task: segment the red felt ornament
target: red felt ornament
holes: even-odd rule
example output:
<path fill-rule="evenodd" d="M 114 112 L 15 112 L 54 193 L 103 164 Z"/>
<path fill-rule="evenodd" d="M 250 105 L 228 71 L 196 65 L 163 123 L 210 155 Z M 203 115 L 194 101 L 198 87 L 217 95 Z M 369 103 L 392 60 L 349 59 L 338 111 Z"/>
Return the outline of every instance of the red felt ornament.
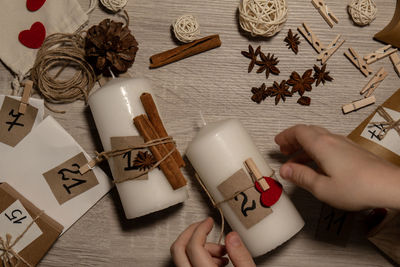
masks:
<path fill-rule="evenodd" d="M 264 191 L 258 181 L 255 182 L 255 187 L 257 191 L 261 193 L 260 200 L 262 205 L 266 207 L 270 207 L 276 203 L 279 199 L 282 193 L 283 189 L 281 184 L 272 178 L 270 177 L 263 177 L 262 179 L 266 181 L 269 186 L 269 188 L 268 189 Z"/>
<path fill-rule="evenodd" d="M 43 5 L 46 1 L 47 0 L 27 0 L 27 1 L 26 5 L 28 10 L 33 12 L 39 10 Z"/>
<path fill-rule="evenodd" d="M 21 43 L 25 46 L 29 48 L 36 49 L 41 47 L 46 36 L 46 30 L 44 26 L 41 22 L 35 22 L 31 27 L 29 30 L 25 30 L 20 32 L 18 38 Z"/>

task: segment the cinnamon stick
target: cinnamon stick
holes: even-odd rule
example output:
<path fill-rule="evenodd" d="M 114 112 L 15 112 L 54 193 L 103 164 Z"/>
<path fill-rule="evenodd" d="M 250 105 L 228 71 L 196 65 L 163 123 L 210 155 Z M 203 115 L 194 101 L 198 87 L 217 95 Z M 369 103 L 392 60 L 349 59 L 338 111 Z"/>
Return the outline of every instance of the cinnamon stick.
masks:
<path fill-rule="evenodd" d="M 174 190 L 182 187 L 186 185 L 186 180 L 180 170 L 179 167 L 171 155 L 164 160 L 160 163 L 160 167 L 163 172 Z M 157 133 L 150 121 L 146 115 L 140 115 L 134 118 L 134 123 L 139 132 L 142 136 L 146 142 L 156 139 L 160 138 Z M 157 161 L 161 161 L 169 152 L 168 148 L 163 144 L 160 145 L 152 146 L 149 148 Z"/>
<path fill-rule="evenodd" d="M 143 93 L 140 97 L 142 103 L 145 111 L 150 121 L 157 133 L 160 138 L 167 137 L 168 137 L 168 134 L 164 126 L 158 111 L 155 103 L 151 94 L 149 93 Z M 181 155 L 178 150 L 175 150 L 172 155 L 179 167 L 184 167 L 185 163 Z M 164 145 L 166 146 L 168 150 L 171 150 L 175 148 L 175 144 L 171 143 L 168 143 Z"/>
<path fill-rule="evenodd" d="M 180 46 L 164 52 L 154 55 L 150 57 L 150 68 L 157 68 L 177 61 L 186 58 L 221 46 L 221 42 L 219 36 L 220 35 L 211 35 L 187 44 L 184 44 Z"/>

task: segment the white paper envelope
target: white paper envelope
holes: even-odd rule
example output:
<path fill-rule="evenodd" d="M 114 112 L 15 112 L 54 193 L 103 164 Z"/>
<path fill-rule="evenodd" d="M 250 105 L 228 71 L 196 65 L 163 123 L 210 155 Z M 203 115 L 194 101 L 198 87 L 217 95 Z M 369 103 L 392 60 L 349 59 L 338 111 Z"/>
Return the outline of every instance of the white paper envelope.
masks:
<path fill-rule="evenodd" d="M 88 190 L 60 205 L 53 193 L 43 174 L 80 153 L 83 152 L 86 158 L 91 159 L 82 148 L 63 127 L 59 125 L 53 117 L 48 116 L 45 120 L 32 130 L 30 134 L 23 139 L 7 156 L 0 161 L 0 182 L 6 181 L 35 205 L 46 212 L 46 213 L 65 227 L 63 233 L 93 206 L 111 189 L 112 185 L 111 181 L 103 171 L 99 167 L 95 167 L 93 171 L 99 183 Z"/>

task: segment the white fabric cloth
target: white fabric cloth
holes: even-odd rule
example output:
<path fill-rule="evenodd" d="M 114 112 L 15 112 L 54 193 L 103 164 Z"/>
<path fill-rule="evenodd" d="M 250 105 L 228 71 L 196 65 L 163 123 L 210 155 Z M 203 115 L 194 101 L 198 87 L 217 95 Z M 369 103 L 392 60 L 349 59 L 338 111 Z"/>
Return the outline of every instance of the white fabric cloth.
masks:
<path fill-rule="evenodd" d="M 21 44 L 18 38 L 20 32 L 24 30 L 29 30 L 33 23 L 40 21 L 46 29 L 46 36 L 58 32 L 67 32 L 71 33 L 75 31 L 80 27 L 87 22 L 88 18 L 87 14 L 83 11 L 77 0 L 47 0 L 40 9 L 34 12 L 29 11 L 26 6 L 26 0 L 0 0 L 0 34 L 1 38 L 0 45 L 0 59 L 16 74 L 20 77 L 24 76 L 32 67 L 34 63 L 38 49 L 31 49 Z"/>

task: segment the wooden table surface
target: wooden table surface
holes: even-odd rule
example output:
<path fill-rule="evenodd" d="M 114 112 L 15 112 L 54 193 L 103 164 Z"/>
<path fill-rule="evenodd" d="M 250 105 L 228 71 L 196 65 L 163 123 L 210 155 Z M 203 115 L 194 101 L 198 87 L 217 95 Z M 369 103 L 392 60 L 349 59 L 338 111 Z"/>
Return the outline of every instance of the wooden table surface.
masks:
<path fill-rule="evenodd" d="M 342 53 L 351 46 L 361 54 L 368 54 L 383 45 L 371 39 L 373 35 L 384 27 L 391 20 L 395 6 L 395 0 L 378 0 L 378 18 L 369 26 L 361 28 L 353 25 L 346 11 L 347 1 L 326 1 L 329 6 L 341 21 L 331 29 L 308 0 L 288 0 L 289 12 L 288 19 L 282 31 L 272 38 L 249 38 L 239 29 L 237 7 L 239 1 L 187 0 L 167 0 L 161 1 L 131 0 L 126 7 L 130 17 L 130 27 L 139 43 L 139 49 L 134 65 L 129 71 L 131 77 L 145 77 L 151 81 L 167 128 L 176 141 L 180 151 L 184 152 L 202 122 L 200 111 L 207 122 L 237 117 L 248 130 L 265 159 L 277 171 L 283 161 L 273 140 L 275 134 L 290 126 L 300 123 L 321 125 L 339 134 L 347 134 L 372 112 L 376 105 L 345 115 L 341 112 L 341 105 L 360 98 L 359 91 L 369 80 L 358 71 Z M 130 220 L 125 219 L 117 192 L 114 188 L 57 241 L 41 262 L 41 266 L 171 266 L 169 246 L 189 224 L 211 215 L 218 221 L 218 217 L 192 176 L 189 168 L 183 171 L 189 182 L 190 197 L 185 203 L 138 219 Z M 291 240 L 276 250 L 255 260 L 258 266 L 392 266 L 385 257 L 365 239 L 364 215 L 360 214 L 357 218 L 347 246 L 342 247 L 315 240 L 315 236 L 321 205 L 312 195 L 284 181 L 284 187 L 307 223 L 304 229 Z M 299 55 L 288 50 L 283 41 L 289 28 L 294 31 L 303 22 L 307 22 L 323 43 L 328 44 L 339 32 L 346 42 L 328 62 L 328 68 L 334 78 L 334 82 L 314 88 L 308 95 L 313 99 L 310 107 L 304 107 L 296 103 L 298 97 L 288 98 L 286 102 L 275 106 L 272 97 L 259 105 L 251 101 L 250 87 L 260 86 L 264 81 L 269 86 L 275 80 L 280 81 L 287 78 L 293 70 L 301 73 L 315 64 L 316 53 L 302 36 Z M 223 45 L 219 48 L 152 71 L 148 68 L 150 56 L 176 46 L 170 31 L 171 22 L 182 14 L 192 14 L 197 17 L 201 28 L 201 36 L 220 34 Z M 91 155 L 102 148 L 89 108 L 82 101 L 60 107 L 67 110 L 67 114 L 55 114 L 48 111 L 78 142 Z M 261 45 L 263 51 L 273 53 L 279 57 L 281 74 L 265 80 L 265 74 L 247 73 L 248 60 L 241 55 L 239 51 L 247 49 L 248 44 Z M 375 72 L 383 65 L 389 74 L 376 91 L 377 103 L 383 103 L 399 86 L 399 79 L 388 58 L 371 65 Z M 1 93 L 11 94 L 12 74 L 2 65 L 0 69 Z M 105 18 L 122 19 L 97 8 L 90 16 L 90 25 L 98 23 Z M 220 231 L 218 227 L 210 235 L 209 240 L 216 241 Z M 79 0 L 85 10 L 89 6 L 88 0 Z"/>

